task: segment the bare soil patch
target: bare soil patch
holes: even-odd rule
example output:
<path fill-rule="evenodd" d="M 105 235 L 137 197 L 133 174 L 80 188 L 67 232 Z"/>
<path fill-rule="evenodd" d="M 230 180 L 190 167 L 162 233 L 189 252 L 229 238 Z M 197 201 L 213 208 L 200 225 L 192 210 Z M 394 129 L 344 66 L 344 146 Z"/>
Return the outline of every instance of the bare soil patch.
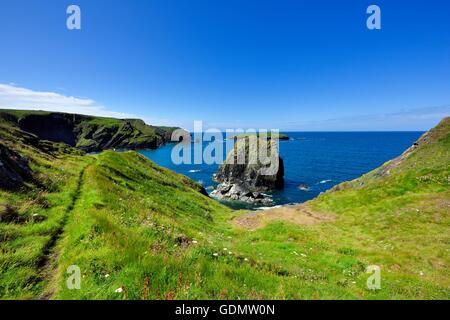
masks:
<path fill-rule="evenodd" d="M 335 217 L 331 215 L 314 212 L 303 204 L 301 205 L 293 205 L 280 207 L 267 210 L 256 211 L 247 213 L 233 219 L 232 223 L 237 227 L 251 230 L 255 230 L 265 226 L 268 222 L 275 221 L 284 221 L 300 225 L 304 225 L 306 226 L 326 222 L 331 222 L 335 220 Z"/>

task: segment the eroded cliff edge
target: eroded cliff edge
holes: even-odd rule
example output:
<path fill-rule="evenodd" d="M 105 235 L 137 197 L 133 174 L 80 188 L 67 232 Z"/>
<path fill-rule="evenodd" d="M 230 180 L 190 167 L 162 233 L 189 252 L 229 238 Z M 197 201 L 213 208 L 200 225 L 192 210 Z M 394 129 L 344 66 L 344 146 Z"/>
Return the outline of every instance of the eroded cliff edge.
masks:
<path fill-rule="evenodd" d="M 65 113 L 37 111 L 0 110 L 0 121 L 5 122 L 22 130 L 37 136 L 40 140 L 46 140 L 54 142 L 61 142 L 82 150 L 86 152 L 95 152 L 110 149 L 144 149 L 142 148 L 154 149 L 165 143 L 170 142 L 172 132 L 178 128 L 147 125 L 144 121 L 136 119 L 123 119 L 107 118 Z"/>

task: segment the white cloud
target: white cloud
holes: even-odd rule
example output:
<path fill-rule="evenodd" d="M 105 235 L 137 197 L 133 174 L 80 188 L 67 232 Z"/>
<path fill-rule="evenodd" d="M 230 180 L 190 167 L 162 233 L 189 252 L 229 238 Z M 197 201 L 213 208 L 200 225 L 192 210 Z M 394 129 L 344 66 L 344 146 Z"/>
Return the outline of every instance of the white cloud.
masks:
<path fill-rule="evenodd" d="M 355 115 L 357 116 L 314 121 L 296 121 L 280 124 L 285 129 L 294 131 L 298 130 L 313 131 L 409 131 L 407 130 L 416 131 L 426 131 L 432 128 L 444 118 L 450 116 L 450 104 L 437 107 L 427 107 L 400 111 L 391 113 L 366 115 Z"/>
<path fill-rule="evenodd" d="M 243 119 L 232 121 L 216 121 L 214 122 L 204 121 L 203 125 L 203 129 L 214 128 L 219 128 L 224 129 L 228 128 L 233 129 L 241 128 L 246 129 L 250 128 L 257 129 L 264 128 L 268 130 L 276 128 L 282 131 L 426 131 L 434 127 L 445 117 L 450 116 L 450 104 L 437 107 L 426 107 L 414 109 L 396 111 L 391 113 L 362 115 L 358 114 L 348 117 L 328 118 L 313 120 L 308 119 L 288 121 L 280 121 L 276 120 L 276 115 L 270 114 L 267 117 L 268 121 L 261 122 L 256 122 L 251 119 Z M 192 125 L 188 127 L 191 129 Z"/>
<path fill-rule="evenodd" d="M 450 115 L 450 104 L 438 107 L 428 107 L 384 114 L 377 114 L 312 121 L 306 119 L 302 121 L 280 122 L 273 120 L 265 124 L 251 123 L 251 119 L 245 119 L 228 122 L 205 122 L 204 129 L 209 127 L 232 128 L 278 128 L 290 131 L 336 131 L 405 130 L 427 130 L 433 127 L 444 117 Z M 71 113 L 118 118 L 139 118 L 152 125 L 179 126 L 191 129 L 193 123 L 177 123 L 172 119 L 162 119 L 111 111 L 104 106 L 91 99 L 73 97 L 53 92 L 36 91 L 20 87 L 14 84 L 0 84 L 0 109 L 40 110 Z"/>
<path fill-rule="evenodd" d="M 124 118 L 131 118 L 136 116 L 132 115 L 108 110 L 103 106 L 90 99 L 77 98 L 72 96 L 66 96 L 55 92 L 35 91 L 10 84 L 0 84 L 0 109 L 38 110 L 72 113 L 107 117 Z"/>

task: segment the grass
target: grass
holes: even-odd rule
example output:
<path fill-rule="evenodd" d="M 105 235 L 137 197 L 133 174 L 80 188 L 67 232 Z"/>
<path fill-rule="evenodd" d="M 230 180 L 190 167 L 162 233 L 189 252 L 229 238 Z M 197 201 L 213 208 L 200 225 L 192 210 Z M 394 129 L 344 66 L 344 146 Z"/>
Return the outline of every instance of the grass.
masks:
<path fill-rule="evenodd" d="M 47 165 L 45 172 L 48 178 L 53 180 L 52 184 L 48 184 L 46 189 L 40 190 L 32 190 L 26 193 L 9 193 L 0 191 L 0 202 L 15 207 L 19 215 L 25 219 L 24 223 L 0 224 L 0 296 L 8 298 L 36 298 L 42 290 L 44 283 L 44 262 L 51 249 L 51 244 L 60 231 L 64 220 L 75 195 L 77 183 L 77 174 L 87 160 L 78 156 L 70 157 L 65 155 L 64 159 L 52 159 L 51 163 L 42 161 L 41 165 Z"/>
<path fill-rule="evenodd" d="M 449 174 L 450 126 L 447 119 L 430 137 L 428 142 L 384 175 L 376 171 L 325 194 L 307 204 L 312 211 L 335 214 L 335 221 L 305 227 L 276 220 L 253 232 L 234 227 L 229 220 L 242 214 L 202 195 L 197 184 L 187 178 L 160 167 L 135 152 L 116 153 L 107 151 L 96 155 L 80 155 L 74 150 L 61 150 L 51 155 L 21 142 L 9 145 L 32 159 L 32 168 L 45 184 L 39 187 L 31 185 L 21 193 L 0 191 L 0 203 L 13 205 L 25 219 L 23 223 L 0 223 L 0 297 L 4 299 L 34 299 L 38 298 L 63 299 L 450 299 L 449 258 Z M 365 271 L 368 265 L 380 265 L 382 274 L 381 290 L 367 290 L 366 282 L 369 275 Z M 66 269 L 72 265 L 79 265 L 82 275 L 81 290 L 68 290 Z M 3 139 L 9 141 L 8 129 L 0 127 Z M 33 220 L 34 213 L 46 219 Z"/>
<path fill-rule="evenodd" d="M 105 149 L 124 148 L 122 149 L 149 148 L 154 148 L 170 140 L 170 134 L 177 128 L 169 127 L 160 127 L 147 125 L 144 121 L 136 119 L 120 119 L 52 112 L 40 111 L 14 110 L 4 110 L 0 109 L 0 122 L 16 128 L 24 128 L 24 123 L 26 123 L 26 130 L 30 130 L 41 138 L 43 129 L 40 123 L 49 123 L 45 128 L 48 135 L 45 139 L 56 141 L 64 141 L 71 144 L 75 147 L 83 150 L 87 152 L 96 152 Z M 51 126 L 56 120 L 59 123 L 54 127 Z M 61 140 L 63 136 L 66 140 Z"/>

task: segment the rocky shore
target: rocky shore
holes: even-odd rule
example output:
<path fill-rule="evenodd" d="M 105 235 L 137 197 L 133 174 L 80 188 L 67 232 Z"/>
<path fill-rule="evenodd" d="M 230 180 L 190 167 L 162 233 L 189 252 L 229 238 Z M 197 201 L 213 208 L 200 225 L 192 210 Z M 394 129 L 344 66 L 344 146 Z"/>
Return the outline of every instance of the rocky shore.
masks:
<path fill-rule="evenodd" d="M 273 201 L 271 196 L 264 193 L 266 192 L 284 188 L 284 166 L 282 158 L 279 156 L 277 139 L 267 139 L 267 161 L 261 162 L 260 157 L 256 157 L 256 161 L 252 161 L 255 151 L 258 155 L 262 150 L 263 139 L 256 139 L 242 138 L 237 140 L 234 148 L 227 157 L 223 165 L 221 165 L 214 179 L 220 183 L 217 187 L 211 194 L 212 197 L 222 200 L 240 201 L 257 205 L 271 205 Z M 253 148 L 250 146 L 253 142 L 257 145 Z"/>

